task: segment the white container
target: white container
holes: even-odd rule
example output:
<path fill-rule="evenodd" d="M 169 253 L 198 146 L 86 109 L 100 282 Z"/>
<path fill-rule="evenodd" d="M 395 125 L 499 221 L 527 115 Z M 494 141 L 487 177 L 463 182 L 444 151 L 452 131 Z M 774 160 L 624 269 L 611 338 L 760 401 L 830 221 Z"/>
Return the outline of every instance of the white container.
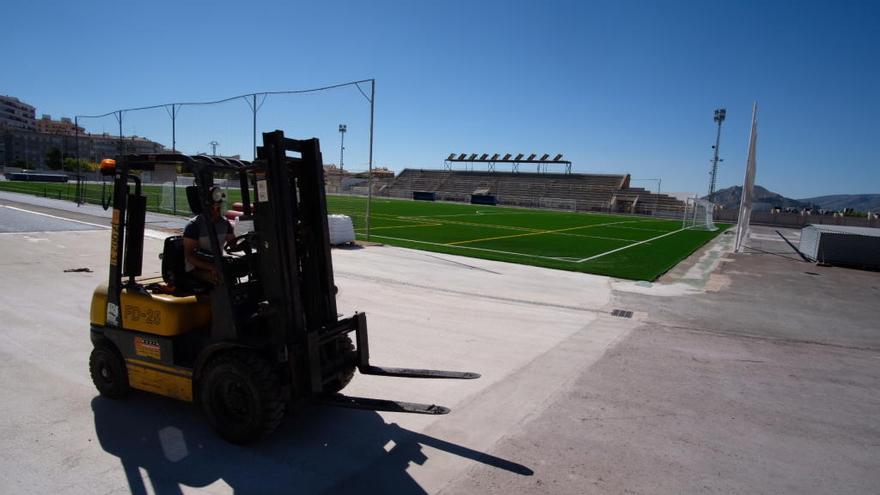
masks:
<path fill-rule="evenodd" d="M 880 269 L 880 228 L 874 228 L 832 225 L 814 225 L 802 228 L 799 246 L 799 251 L 809 259 L 820 263 L 876 270 Z"/>
<path fill-rule="evenodd" d="M 339 245 L 355 242 L 355 234 L 352 221 L 350 217 L 346 215 L 336 214 L 328 215 L 329 234 L 330 244 L 333 245 Z"/>

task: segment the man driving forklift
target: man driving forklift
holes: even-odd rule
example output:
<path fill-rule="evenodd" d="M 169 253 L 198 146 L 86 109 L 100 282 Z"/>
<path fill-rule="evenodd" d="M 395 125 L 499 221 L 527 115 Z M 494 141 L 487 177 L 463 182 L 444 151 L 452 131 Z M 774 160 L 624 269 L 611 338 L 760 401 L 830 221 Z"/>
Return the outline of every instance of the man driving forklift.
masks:
<path fill-rule="evenodd" d="M 214 186 L 210 192 L 211 205 L 208 210 L 192 218 L 184 229 L 183 236 L 183 242 L 186 276 L 181 282 L 190 287 L 206 283 L 215 284 L 219 283 L 222 277 L 217 271 L 217 266 L 210 257 L 203 253 L 211 253 L 211 248 L 208 225 L 213 224 L 221 250 L 228 243 L 233 241 L 235 237 L 232 226 L 221 214 L 222 206 L 226 199 L 226 194 L 220 187 Z"/>
<path fill-rule="evenodd" d="M 371 364 L 365 313 L 339 318 L 330 247 L 322 160 L 318 139 L 293 140 L 276 131 L 264 134 L 254 162 L 199 155 L 166 154 L 121 156 L 118 168 L 114 160 L 102 161 L 101 174 L 114 177 L 108 280 L 94 289 L 90 314 L 90 337 L 94 347 L 89 359 L 89 371 L 98 391 L 108 398 L 123 398 L 132 388 L 198 404 L 220 436 L 234 443 L 246 443 L 262 439 L 278 426 L 286 413 L 307 399 L 341 407 L 422 414 L 446 414 L 450 409 L 436 405 L 340 395 L 358 369 L 361 374 L 392 377 L 474 379 L 478 373 L 376 366 Z M 147 201 L 138 171 L 153 171 L 158 164 L 175 165 L 194 175 L 195 184 L 186 188 L 187 201 L 196 217 L 186 228 L 185 237 L 171 236 L 164 242 L 161 278 L 142 276 Z M 225 193 L 213 185 L 216 174 L 231 176 L 241 194 L 243 214 L 253 220 L 253 229 L 233 239 L 229 225 L 220 212 Z M 210 293 L 181 287 L 178 281 L 208 270 L 218 279 Z M 201 257 L 201 247 L 208 247 L 210 262 Z"/>

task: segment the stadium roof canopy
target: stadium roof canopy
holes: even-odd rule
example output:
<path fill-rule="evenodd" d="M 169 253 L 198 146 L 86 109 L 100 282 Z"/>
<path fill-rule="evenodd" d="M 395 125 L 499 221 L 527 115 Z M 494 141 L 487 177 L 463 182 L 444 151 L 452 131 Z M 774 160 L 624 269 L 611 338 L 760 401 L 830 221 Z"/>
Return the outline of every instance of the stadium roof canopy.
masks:
<path fill-rule="evenodd" d="M 550 166 L 560 166 L 564 167 L 565 173 L 571 173 L 571 161 L 563 160 L 563 154 L 557 154 L 550 160 L 550 154 L 544 153 L 540 158 L 536 158 L 538 155 L 534 152 L 524 159 L 525 154 L 521 153 L 512 158 L 512 154 L 506 153 L 500 159 L 501 154 L 497 153 L 492 154 L 484 153 L 480 154 L 474 153 L 470 154 L 464 153 L 451 153 L 444 161 L 445 169 L 451 169 L 456 164 L 464 164 L 472 169 L 474 164 L 487 164 L 488 171 L 495 171 L 495 164 L 511 164 L 511 171 L 518 172 L 521 164 L 536 164 L 539 172 L 546 172 Z"/>

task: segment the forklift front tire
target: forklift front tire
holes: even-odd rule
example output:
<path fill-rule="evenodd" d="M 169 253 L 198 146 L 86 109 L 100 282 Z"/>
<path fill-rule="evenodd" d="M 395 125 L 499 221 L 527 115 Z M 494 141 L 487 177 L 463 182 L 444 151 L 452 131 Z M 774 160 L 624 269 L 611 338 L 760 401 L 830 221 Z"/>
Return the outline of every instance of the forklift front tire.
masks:
<path fill-rule="evenodd" d="M 282 395 L 280 381 L 267 361 L 255 353 L 243 351 L 232 351 L 217 357 L 208 364 L 200 383 L 200 403 L 213 429 L 224 439 L 235 444 L 246 444 L 262 439 L 276 429 L 284 415 L 284 401 Z"/>
<path fill-rule="evenodd" d="M 349 336 L 345 335 L 339 339 L 337 352 L 341 354 L 345 363 L 345 367 L 338 377 L 324 386 L 324 392 L 329 393 L 337 393 L 347 386 L 351 381 L 355 374 L 357 357 L 354 344 Z"/>
<path fill-rule="evenodd" d="M 94 384 L 101 395 L 113 399 L 119 399 L 125 397 L 130 391 L 130 387 L 125 363 L 120 354 L 112 347 L 106 344 L 97 344 L 92 351 L 89 360 L 90 373 Z"/>

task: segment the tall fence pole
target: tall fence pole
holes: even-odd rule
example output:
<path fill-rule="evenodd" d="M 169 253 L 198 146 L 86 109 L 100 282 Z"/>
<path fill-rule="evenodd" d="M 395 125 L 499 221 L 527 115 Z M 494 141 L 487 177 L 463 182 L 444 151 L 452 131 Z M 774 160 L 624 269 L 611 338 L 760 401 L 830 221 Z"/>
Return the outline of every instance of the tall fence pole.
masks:
<path fill-rule="evenodd" d="M 366 211 L 365 223 L 366 227 L 366 240 L 370 240 L 370 221 L 371 207 L 373 188 L 372 174 L 373 162 L 373 146 L 374 124 L 375 81 L 375 79 L 371 79 L 371 86 L 370 111 L 370 129 L 368 173 L 368 201 Z"/>
<path fill-rule="evenodd" d="M 119 126 L 119 154 L 120 156 L 124 154 L 124 145 L 125 147 L 123 132 L 123 111 L 116 111 L 116 116 Z"/>
<path fill-rule="evenodd" d="M 79 142 L 79 133 L 78 116 L 75 116 L 74 120 L 75 128 L 75 146 L 76 150 L 77 172 L 77 180 L 75 190 L 75 201 L 78 207 L 81 205 L 81 200 L 80 202 L 81 195 L 80 191 L 82 186 L 81 171 L 80 153 Z"/>
<path fill-rule="evenodd" d="M 171 114 L 172 122 L 172 152 L 176 154 L 176 110 L 177 104 L 172 104 L 172 110 Z"/>

